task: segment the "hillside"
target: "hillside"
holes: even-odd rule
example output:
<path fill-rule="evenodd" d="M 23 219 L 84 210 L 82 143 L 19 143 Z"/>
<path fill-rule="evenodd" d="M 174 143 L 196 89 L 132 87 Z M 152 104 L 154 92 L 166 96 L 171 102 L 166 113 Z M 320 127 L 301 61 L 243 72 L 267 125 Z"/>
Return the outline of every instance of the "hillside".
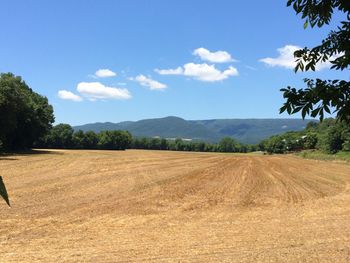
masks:
<path fill-rule="evenodd" d="M 258 142 L 273 135 L 282 133 L 288 131 L 295 131 L 302 130 L 310 120 L 292 119 L 223 119 L 201 120 L 192 120 L 188 121 L 178 117 L 171 117 L 151 119 L 147 119 L 133 122 L 131 121 L 116 123 L 107 122 L 105 123 L 92 123 L 74 127 L 75 130 L 81 130 L 86 131 L 91 130 L 97 132 L 104 130 L 128 130 L 133 136 L 140 137 L 151 137 L 158 136 L 164 138 L 174 138 L 178 137 L 211 142 L 217 142 L 222 138 L 228 136 L 238 140 L 243 143 L 249 143 L 253 144 Z"/>
<path fill-rule="evenodd" d="M 277 134 L 283 133 L 287 131 L 298 131 L 304 129 L 310 120 L 294 119 L 215 119 L 211 120 L 192 121 L 198 124 L 202 124 L 214 133 L 219 134 L 220 138 L 227 136 L 234 138 L 243 143 L 257 143 L 264 139 Z"/>

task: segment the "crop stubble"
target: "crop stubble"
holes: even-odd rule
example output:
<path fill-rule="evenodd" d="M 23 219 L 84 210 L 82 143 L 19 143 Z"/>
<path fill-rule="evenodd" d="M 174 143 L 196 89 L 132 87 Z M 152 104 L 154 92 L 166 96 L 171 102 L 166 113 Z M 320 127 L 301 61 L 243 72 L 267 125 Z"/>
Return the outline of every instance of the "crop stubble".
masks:
<path fill-rule="evenodd" d="M 0 262 L 147 262 L 151 261 L 190 262 L 350 262 L 350 165 L 332 162 L 307 160 L 291 156 L 276 156 L 194 153 L 157 151 L 90 151 L 56 150 L 41 154 L 8 156 L 0 158 L 0 171 L 6 183 L 13 207 L 9 209 L 0 201 Z"/>

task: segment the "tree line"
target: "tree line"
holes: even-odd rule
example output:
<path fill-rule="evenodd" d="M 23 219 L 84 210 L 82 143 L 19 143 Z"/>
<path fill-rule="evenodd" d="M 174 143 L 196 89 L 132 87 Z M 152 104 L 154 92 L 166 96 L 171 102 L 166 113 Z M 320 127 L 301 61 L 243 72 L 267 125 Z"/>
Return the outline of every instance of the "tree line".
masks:
<path fill-rule="evenodd" d="M 114 130 L 108 131 L 103 131 L 96 133 L 92 131 L 84 132 L 80 130 L 75 132 L 73 128 L 68 124 L 58 124 L 51 129 L 48 134 L 41 138 L 36 142 L 34 143 L 34 147 L 41 148 L 68 149 L 96 149 L 119 150 L 124 150 L 129 148 L 132 142 L 132 138 L 131 134 L 127 131 L 118 131 Z"/>
<path fill-rule="evenodd" d="M 229 152 L 244 153 L 255 150 L 254 146 L 242 144 L 232 138 L 226 137 L 222 139 L 217 143 L 211 143 L 200 141 L 190 141 L 184 140 L 180 138 L 172 139 L 171 140 L 162 138 L 137 138 L 137 137 L 133 139 L 131 146 L 132 149 L 139 149 L 162 150 L 183 151 L 206 152 Z"/>
<path fill-rule="evenodd" d="M 283 134 L 273 136 L 261 142 L 258 146 L 259 150 L 266 151 L 269 153 L 282 153 L 305 150 L 314 149 L 322 151 L 326 153 L 333 154 L 339 151 L 350 151 L 350 126 L 347 122 L 336 120 L 332 118 L 328 118 L 319 123 L 310 122 L 304 130 L 297 132 L 287 132 Z"/>
<path fill-rule="evenodd" d="M 240 143 L 233 139 L 228 137 L 224 138 L 218 143 L 210 143 L 199 141 L 188 141 L 180 138 L 172 139 L 158 138 L 134 137 L 127 131 L 112 130 L 108 131 L 102 131 L 98 133 L 91 131 L 84 132 L 81 130 L 76 131 L 68 124 L 58 124 L 49 130 L 48 134 L 42 137 L 34 143 L 33 147 L 40 148 L 67 149 L 105 149 L 114 150 L 137 149 L 160 150 L 185 151 L 208 152 L 242 152 L 242 153 L 255 150 L 255 146 L 245 145 Z"/>

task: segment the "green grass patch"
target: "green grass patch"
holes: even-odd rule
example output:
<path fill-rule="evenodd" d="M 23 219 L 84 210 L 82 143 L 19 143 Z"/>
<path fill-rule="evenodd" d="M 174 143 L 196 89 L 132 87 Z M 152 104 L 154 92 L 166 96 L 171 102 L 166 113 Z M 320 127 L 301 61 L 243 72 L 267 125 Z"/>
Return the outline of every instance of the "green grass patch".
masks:
<path fill-rule="evenodd" d="M 335 154 L 328 154 L 321 151 L 313 150 L 306 150 L 295 154 L 298 156 L 303 157 L 301 158 L 312 159 L 322 160 L 343 161 L 350 162 L 350 152 L 344 152 L 346 151 L 339 152 Z"/>

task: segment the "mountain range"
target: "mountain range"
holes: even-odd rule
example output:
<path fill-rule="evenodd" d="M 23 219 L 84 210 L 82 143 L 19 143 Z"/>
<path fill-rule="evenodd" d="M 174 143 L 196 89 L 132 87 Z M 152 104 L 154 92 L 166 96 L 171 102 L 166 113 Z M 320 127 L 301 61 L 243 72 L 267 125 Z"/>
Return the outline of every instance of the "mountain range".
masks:
<path fill-rule="evenodd" d="M 185 120 L 178 117 L 170 116 L 162 118 L 147 119 L 136 121 L 128 121 L 117 123 L 106 122 L 102 123 L 93 123 L 72 127 L 76 130 L 90 131 L 98 132 L 104 130 L 126 130 L 136 137 L 150 137 L 173 138 L 180 138 L 204 141 L 209 142 L 217 142 L 224 137 L 231 137 L 243 143 L 255 144 L 268 137 L 288 131 L 298 131 L 304 129 L 311 120 L 293 119 L 222 119 L 200 120 Z"/>

